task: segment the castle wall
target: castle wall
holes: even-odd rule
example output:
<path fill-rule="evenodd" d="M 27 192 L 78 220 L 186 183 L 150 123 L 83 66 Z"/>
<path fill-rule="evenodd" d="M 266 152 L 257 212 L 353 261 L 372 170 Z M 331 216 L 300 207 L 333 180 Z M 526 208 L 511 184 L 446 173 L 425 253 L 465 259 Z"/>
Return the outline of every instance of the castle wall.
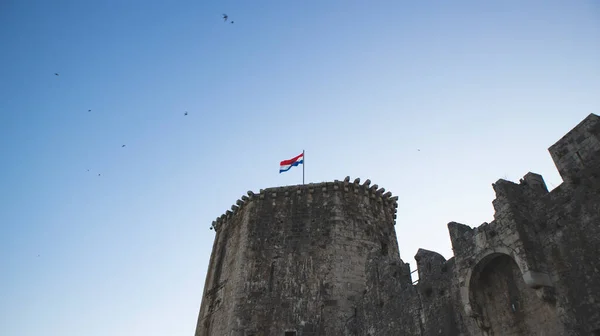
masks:
<path fill-rule="evenodd" d="M 590 335 L 592 329 L 600 333 L 600 198 L 598 194 L 600 183 L 597 178 L 589 179 L 583 178 L 580 183 L 561 186 L 553 198 L 556 203 L 555 209 L 544 217 L 548 231 L 542 238 L 543 250 L 549 261 L 551 268 L 559 309 L 563 312 L 560 317 L 568 330 L 572 330 L 584 335 Z"/>
<path fill-rule="evenodd" d="M 589 335 L 600 330 L 600 200 L 600 140 L 600 118 L 592 114 L 549 149 L 565 182 L 549 193 L 541 176 L 529 172 L 518 184 L 502 180 L 497 181 L 493 186 L 496 192 L 494 221 L 473 229 L 465 225 L 454 223 L 448 225 L 456 261 L 455 280 L 463 310 L 461 314 L 467 319 L 466 328 L 471 335 Z"/>
<path fill-rule="evenodd" d="M 452 277 L 454 269 L 454 259 L 447 260 L 441 255 L 436 252 L 420 249 L 415 256 L 419 277 L 418 284 L 415 286 L 418 294 L 418 308 L 420 306 L 421 331 L 418 335 L 426 336 L 441 335 L 458 335 L 461 325 L 454 302 L 452 283 Z"/>
<path fill-rule="evenodd" d="M 421 335 L 422 326 L 420 305 L 416 289 L 412 284 L 409 265 L 381 255 L 370 254 L 366 270 L 366 286 L 362 300 L 359 306 L 355 333 L 339 334 L 346 335 L 376 336 L 393 335 L 414 336 Z"/>

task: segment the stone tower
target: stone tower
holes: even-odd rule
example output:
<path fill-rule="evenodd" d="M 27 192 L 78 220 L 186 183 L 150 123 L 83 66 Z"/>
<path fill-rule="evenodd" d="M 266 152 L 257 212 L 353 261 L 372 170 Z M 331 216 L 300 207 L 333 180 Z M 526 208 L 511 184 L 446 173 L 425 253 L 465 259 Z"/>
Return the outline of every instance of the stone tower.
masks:
<path fill-rule="evenodd" d="M 403 275 L 410 284 L 409 268 L 400 258 L 394 226 L 398 199 L 368 180 L 361 184 L 358 178 L 352 183 L 347 176 L 344 181 L 340 181 L 265 189 L 256 194 L 249 192 L 234 204 L 231 210 L 212 223 L 216 234 L 195 335 L 199 336 L 218 335 L 283 335 L 336 335 L 355 334 L 357 310 L 365 304 L 361 302 L 368 285 L 367 264 L 375 258 L 385 258 L 396 263 L 396 276 Z"/>

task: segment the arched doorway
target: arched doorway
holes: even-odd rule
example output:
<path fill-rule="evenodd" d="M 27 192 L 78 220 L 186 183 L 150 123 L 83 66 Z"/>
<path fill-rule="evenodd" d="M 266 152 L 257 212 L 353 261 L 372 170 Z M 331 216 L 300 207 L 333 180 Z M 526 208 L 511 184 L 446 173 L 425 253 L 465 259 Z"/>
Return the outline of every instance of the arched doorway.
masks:
<path fill-rule="evenodd" d="M 536 294 L 536 290 L 529 287 L 524 282 L 521 271 L 513 258 L 508 255 L 499 253 L 490 256 L 478 264 L 474 270 L 470 284 L 470 293 L 472 305 L 476 313 L 476 318 L 479 326 L 485 335 L 518 336 L 524 335 L 555 336 L 561 335 L 555 306 L 542 301 Z"/>

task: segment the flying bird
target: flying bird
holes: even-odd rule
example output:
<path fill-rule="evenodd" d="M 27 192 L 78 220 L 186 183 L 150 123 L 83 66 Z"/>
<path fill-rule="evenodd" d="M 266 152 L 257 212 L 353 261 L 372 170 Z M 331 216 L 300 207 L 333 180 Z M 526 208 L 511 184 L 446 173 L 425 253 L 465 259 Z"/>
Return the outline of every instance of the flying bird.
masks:
<path fill-rule="evenodd" d="M 126 145 L 122 145 L 122 149 L 124 147 L 126 147 Z"/>
<path fill-rule="evenodd" d="M 184 114 L 186 117 L 188 114 L 187 110 Z"/>
<path fill-rule="evenodd" d="M 234 24 L 234 21 L 229 22 L 232 24 Z"/>
<path fill-rule="evenodd" d="M 98 174 L 98 176 L 101 176 L 101 174 Z"/>
<path fill-rule="evenodd" d="M 89 109 L 88 108 L 88 112 L 91 112 L 93 110 Z"/>
<path fill-rule="evenodd" d="M 228 20 L 228 15 L 227 14 L 223 14 L 223 18 L 225 22 Z"/>
<path fill-rule="evenodd" d="M 59 74 L 57 73 L 53 73 L 56 75 L 54 76 L 59 76 Z"/>

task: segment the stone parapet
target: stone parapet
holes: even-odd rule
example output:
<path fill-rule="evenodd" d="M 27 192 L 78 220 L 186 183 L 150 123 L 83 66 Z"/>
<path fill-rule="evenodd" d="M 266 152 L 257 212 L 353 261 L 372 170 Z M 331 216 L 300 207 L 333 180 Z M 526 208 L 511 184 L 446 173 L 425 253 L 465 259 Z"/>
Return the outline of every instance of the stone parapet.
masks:
<path fill-rule="evenodd" d="M 335 193 L 352 193 L 362 195 L 381 204 L 385 208 L 385 212 L 392 213 L 395 225 L 396 214 L 396 210 L 398 206 L 398 196 L 392 196 L 391 192 L 375 184 L 371 185 L 371 181 L 367 179 L 361 185 L 360 178 L 356 178 L 352 183 L 348 175 L 343 181 L 336 180 L 332 182 L 311 183 L 302 185 L 297 185 L 277 187 L 262 189 L 257 193 L 249 191 L 234 203 L 231 208 L 212 222 L 210 229 L 217 231 L 239 212 L 243 208 L 251 202 L 260 201 L 277 201 L 283 198 L 298 197 L 307 197 L 316 193 L 328 194 Z"/>

